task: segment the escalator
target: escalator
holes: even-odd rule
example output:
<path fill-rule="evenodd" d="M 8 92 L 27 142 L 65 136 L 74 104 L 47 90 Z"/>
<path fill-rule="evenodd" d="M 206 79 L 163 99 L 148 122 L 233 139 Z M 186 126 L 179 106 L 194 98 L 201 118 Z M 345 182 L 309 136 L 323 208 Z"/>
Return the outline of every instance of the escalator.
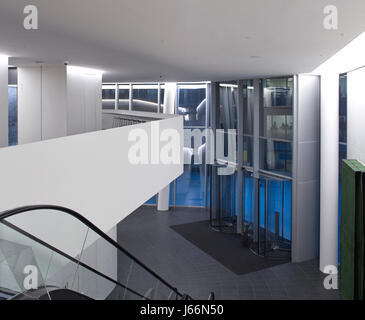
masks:
<path fill-rule="evenodd" d="M 108 235 L 103 232 L 77 212 L 63 207 L 55 206 L 28 206 L 0 213 L 0 300 L 154 300 L 192 300 L 189 296 L 181 293 L 123 248 Z"/>

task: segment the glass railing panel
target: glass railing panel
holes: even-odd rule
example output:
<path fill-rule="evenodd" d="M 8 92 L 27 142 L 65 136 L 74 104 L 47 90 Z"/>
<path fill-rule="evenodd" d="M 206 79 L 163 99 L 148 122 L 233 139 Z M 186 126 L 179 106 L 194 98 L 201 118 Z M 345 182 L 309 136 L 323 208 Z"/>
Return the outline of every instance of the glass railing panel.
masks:
<path fill-rule="evenodd" d="M 2 258 L 0 264 L 0 287 L 12 290 L 21 293 L 25 293 L 30 290 L 45 287 L 47 288 L 47 279 L 52 276 L 56 269 L 49 267 L 56 262 L 54 259 L 55 252 L 50 249 L 45 247 L 31 238 L 0 222 L 0 249 Z M 65 265 L 61 264 L 57 267 L 57 271 Z"/>
<path fill-rule="evenodd" d="M 56 210 L 41 209 L 41 210 L 23 212 L 3 220 L 4 223 L 11 223 L 12 229 L 6 229 L 10 235 L 3 231 L 0 238 L 3 249 L 0 255 L 0 267 L 4 284 L 9 278 L 12 285 L 7 287 L 13 290 L 22 291 L 11 278 L 5 264 L 6 241 L 11 241 L 19 246 L 26 246 L 35 257 L 36 261 L 28 257 L 26 263 L 35 264 L 40 271 L 41 279 L 39 285 L 45 285 L 58 288 L 66 288 L 80 293 L 94 299 L 105 299 L 117 295 L 125 299 L 137 296 L 141 299 L 168 299 L 175 290 L 156 274 L 141 263 L 124 250 L 115 242 L 116 236 L 116 227 L 107 234 L 102 234 L 90 224 L 85 224 L 68 213 Z"/>
<path fill-rule="evenodd" d="M 165 284 L 153 274 L 133 258 L 106 240 L 90 229 L 88 232 L 83 251 L 80 257 L 80 262 L 93 268 L 97 271 L 105 275 L 115 282 L 119 283 L 126 287 L 122 299 L 126 299 L 136 294 L 147 299 L 167 299 L 170 293 L 173 288 Z M 105 282 L 99 283 L 99 278 L 91 279 L 87 273 L 81 276 L 81 271 L 79 271 L 79 277 L 82 283 L 94 282 L 97 292 L 102 292 L 102 295 L 110 294 L 113 290 L 115 286 L 114 282 L 109 283 Z M 112 233 L 116 230 L 112 230 L 109 235 L 113 237 Z M 119 291 L 119 295 L 123 294 Z"/>
<path fill-rule="evenodd" d="M 86 237 L 89 228 L 78 219 L 62 211 L 45 209 L 24 212 L 8 218 L 6 220 L 22 230 L 66 254 L 74 258 L 79 257 L 82 251 Z"/>

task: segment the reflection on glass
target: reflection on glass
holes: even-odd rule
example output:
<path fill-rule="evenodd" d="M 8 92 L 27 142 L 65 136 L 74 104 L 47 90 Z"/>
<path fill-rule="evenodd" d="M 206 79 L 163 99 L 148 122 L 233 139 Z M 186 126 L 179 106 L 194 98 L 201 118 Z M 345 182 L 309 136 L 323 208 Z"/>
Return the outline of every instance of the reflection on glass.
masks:
<path fill-rule="evenodd" d="M 204 207 L 204 175 L 204 165 L 184 165 L 184 173 L 177 179 L 176 184 L 176 206 Z"/>
<path fill-rule="evenodd" d="M 340 131 L 339 139 L 340 143 L 347 143 L 347 74 L 345 74 L 340 76 L 340 86 L 339 93 L 340 91 L 339 100 L 339 115 L 340 119 L 339 126 L 339 133 Z"/>
<path fill-rule="evenodd" d="M 254 112 L 254 88 L 252 82 L 249 80 L 244 82 L 243 91 L 243 164 L 246 166 L 253 167 L 253 134 Z"/>
<path fill-rule="evenodd" d="M 244 232 L 247 236 L 250 248 L 259 255 L 285 259 L 290 259 L 291 237 L 291 214 L 292 206 L 291 202 L 292 194 L 292 182 L 289 180 L 284 180 L 272 179 L 263 177 L 259 179 L 253 177 L 248 173 L 245 175 L 244 186 L 249 188 L 244 188 Z M 258 211 L 254 211 L 253 206 L 254 197 L 250 191 L 256 184 L 259 189 L 259 204 Z"/>
<path fill-rule="evenodd" d="M 291 107 L 293 103 L 293 78 L 280 78 L 276 79 L 267 79 L 263 80 L 264 96 L 264 108 L 271 107 Z"/>
<path fill-rule="evenodd" d="M 9 138 L 8 142 L 9 146 L 13 146 L 18 144 L 18 88 L 15 86 L 9 86 L 8 89 L 8 126 Z"/>
<path fill-rule="evenodd" d="M 119 98 L 118 109 L 121 110 L 129 110 L 129 106 L 130 90 L 130 86 L 128 85 L 119 85 Z"/>
<path fill-rule="evenodd" d="M 237 97 L 238 86 L 236 81 L 231 82 L 223 83 L 219 84 L 219 120 L 218 128 L 227 130 L 230 129 L 237 129 L 237 109 L 238 95 Z"/>
<path fill-rule="evenodd" d="M 292 142 L 277 141 L 270 139 L 260 139 L 260 168 L 267 171 L 271 171 L 289 176 L 291 176 L 292 172 Z"/>
<path fill-rule="evenodd" d="M 206 84 L 202 85 L 182 85 L 178 86 L 178 102 L 177 113 L 184 116 L 184 127 L 205 127 L 206 121 L 207 103 L 206 88 Z"/>
<path fill-rule="evenodd" d="M 158 86 L 156 85 L 133 85 L 133 105 L 132 110 L 136 111 L 153 112 L 158 112 Z"/>
<path fill-rule="evenodd" d="M 287 175 L 291 175 L 292 171 L 292 151 L 293 129 L 293 77 L 288 78 L 266 79 L 262 81 L 263 87 L 263 103 L 260 107 L 260 168 L 266 170 L 277 172 Z"/>
<path fill-rule="evenodd" d="M 102 108 L 105 110 L 113 110 L 115 109 L 115 105 L 116 93 L 115 85 L 103 85 L 102 88 Z"/>
<path fill-rule="evenodd" d="M 340 237 L 341 231 L 340 233 L 341 225 L 341 178 L 342 160 L 347 159 L 347 74 L 341 74 L 339 81 L 339 195 L 338 200 L 339 198 L 338 215 L 339 219 L 338 230 L 338 250 L 340 250 L 340 243 L 341 239 Z M 339 261 L 340 265 L 340 251 L 338 255 Z"/>

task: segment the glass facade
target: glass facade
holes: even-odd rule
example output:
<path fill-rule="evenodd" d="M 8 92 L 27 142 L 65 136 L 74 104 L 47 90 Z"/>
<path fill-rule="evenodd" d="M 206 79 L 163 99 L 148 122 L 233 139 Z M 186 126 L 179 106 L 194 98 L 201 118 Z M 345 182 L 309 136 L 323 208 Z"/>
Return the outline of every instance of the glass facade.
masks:
<path fill-rule="evenodd" d="M 270 79 L 266 79 L 262 81 L 263 93 L 263 101 L 260 107 L 260 169 L 290 176 L 292 175 L 292 161 L 293 121 L 293 77 L 288 78 Z"/>
<path fill-rule="evenodd" d="M 340 264 L 340 238 L 341 232 L 340 228 L 341 224 L 341 176 L 342 160 L 347 159 L 347 74 L 341 74 L 339 80 L 339 205 L 338 216 L 339 214 L 338 235 L 338 247 L 339 253 L 338 251 L 339 262 Z"/>
<path fill-rule="evenodd" d="M 209 200 L 207 196 L 208 192 L 206 190 L 209 186 L 207 167 L 205 162 L 206 144 L 206 140 L 204 136 L 202 140 L 189 139 L 185 139 L 184 154 L 186 162 L 184 166 L 184 173 L 175 182 L 171 184 L 170 197 L 170 204 L 180 206 L 204 207 Z M 129 110 L 130 102 L 132 102 L 132 111 L 157 112 L 164 112 L 165 85 L 156 83 L 142 84 L 133 83 L 129 84 L 103 84 L 103 110 L 114 110 L 117 97 L 116 93 L 117 87 L 119 91 L 119 97 L 118 110 Z M 210 111 L 207 92 L 209 84 L 205 83 L 177 84 L 177 98 L 176 113 L 184 116 L 184 128 L 189 135 L 192 130 L 200 130 L 202 134 L 207 126 Z M 153 206 L 157 204 L 157 197 L 156 195 L 145 203 Z M 132 97 L 129 96 L 132 91 Z"/>
<path fill-rule="evenodd" d="M 237 115 L 238 93 L 238 86 L 237 81 L 231 81 L 233 82 L 221 83 L 219 85 L 219 101 L 218 120 L 218 124 L 217 128 L 226 130 L 231 129 L 237 129 Z"/>
<path fill-rule="evenodd" d="M 206 140 L 202 134 L 202 139 L 197 139 L 199 135 L 192 134 L 199 131 L 203 134 L 206 127 L 208 107 L 207 84 L 182 84 L 177 86 L 177 100 L 176 113 L 184 116 L 184 132 L 185 130 L 184 156 L 185 162 L 183 175 L 176 180 L 176 205 L 179 206 L 205 207 L 206 183 L 207 179 L 206 172 L 205 156 L 206 150 Z"/>
<path fill-rule="evenodd" d="M 128 85 L 119 85 L 118 87 L 119 93 L 118 110 L 129 110 L 130 98 L 130 86 Z"/>
<path fill-rule="evenodd" d="M 201 128 L 205 128 L 206 124 L 207 100 L 207 90 L 206 85 L 178 85 L 178 99 L 177 114 L 184 116 L 184 127 L 187 128 L 197 127 Z"/>
<path fill-rule="evenodd" d="M 105 110 L 114 110 L 115 108 L 116 90 L 116 86 L 114 85 L 103 85 L 102 88 L 102 109 Z"/>
<path fill-rule="evenodd" d="M 156 85 L 133 85 L 133 99 L 132 110 L 136 111 L 153 112 L 158 112 L 158 86 Z"/>
<path fill-rule="evenodd" d="M 8 134 L 9 132 L 8 138 L 8 142 L 9 146 L 13 146 L 18 144 L 18 90 L 17 86 L 9 86 L 8 89 Z"/>
<path fill-rule="evenodd" d="M 243 134 L 243 166 L 253 167 L 253 137 L 254 131 L 253 133 L 254 119 L 254 89 L 252 81 L 244 81 L 243 92 Z"/>
<path fill-rule="evenodd" d="M 8 146 L 14 146 L 18 144 L 18 89 L 17 85 L 18 81 L 18 75 L 17 68 L 12 67 L 8 69 Z"/>

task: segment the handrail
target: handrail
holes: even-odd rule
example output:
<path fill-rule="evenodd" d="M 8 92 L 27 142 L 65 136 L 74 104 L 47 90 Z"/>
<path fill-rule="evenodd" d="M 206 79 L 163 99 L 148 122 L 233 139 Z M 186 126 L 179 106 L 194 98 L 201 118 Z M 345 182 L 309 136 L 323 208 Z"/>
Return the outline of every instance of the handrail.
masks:
<path fill-rule="evenodd" d="M 68 260 L 72 261 L 73 263 L 77 264 L 82 267 L 115 284 L 140 297 L 144 299 L 145 297 L 141 294 L 132 289 L 127 287 L 119 282 L 102 273 L 71 256 L 36 237 L 7 221 L 2 221 L 1 223 L 27 237 L 34 241 L 64 257 Z"/>
<path fill-rule="evenodd" d="M 80 214 L 75 211 L 71 209 L 60 206 L 52 205 L 33 205 L 29 206 L 25 206 L 5 211 L 0 214 L 0 221 L 13 216 L 26 212 L 30 212 L 38 210 L 53 210 L 65 213 L 75 218 L 81 222 L 100 236 L 105 240 L 132 259 L 144 269 L 151 274 L 157 279 L 168 287 L 175 292 L 177 296 L 182 297 L 184 296 L 180 293 L 179 293 L 177 289 L 172 286 L 144 264 L 136 258 L 130 253 L 119 245 L 117 242 L 112 239 L 92 223 Z"/>

